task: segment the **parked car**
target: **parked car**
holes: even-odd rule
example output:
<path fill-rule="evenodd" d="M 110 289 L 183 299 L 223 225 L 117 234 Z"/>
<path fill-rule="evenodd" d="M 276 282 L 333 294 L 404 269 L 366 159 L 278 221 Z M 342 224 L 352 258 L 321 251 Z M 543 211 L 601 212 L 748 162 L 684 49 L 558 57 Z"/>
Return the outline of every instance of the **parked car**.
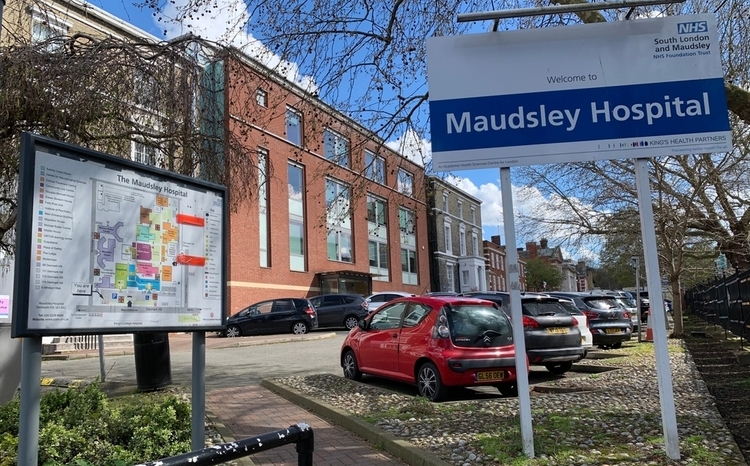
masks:
<path fill-rule="evenodd" d="M 636 302 L 630 298 L 622 296 L 615 295 L 615 299 L 619 305 L 625 309 L 629 313 L 632 325 L 634 330 L 638 330 L 638 317 L 637 313 L 638 311 Z"/>
<path fill-rule="evenodd" d="M 340 360 L 345 378 L 360 380 L 364 373 L 417 385 L 418 394 L 432 401 L 444 400 L 450 387 L 493 385 L 505 396 L 517 395 L 515 357 L 511 322 L 502 310 L 492 302 L 464 297 L 438 297 L 412 296 L 397 299 L 386 304 L 363 320 L 345 339 L 341 347 Z"/>
<path fill-rule="evenodd" d="M 388 291 L 386 292 L 381 292 L 375 293 L 370 295 L 365 298 L 368 308 L 370 312 L 376 310 L 383 305 L 388 302 L 395 299 L 403 297 L 414 296 L 413 294 L 399 291 Z"/>
<path fill-rule="evenodd" d="M 586 357 L 587 353 L 593 346 L 593 335 L 589 327 L 588 318 L 581 310 L 577 308 L 573 301 L 565 298 L 558 297 L 562 306 L 572 315 L 575 317 L 578 323 L 578 328 L 581 333 L 581 345 L 584 349 L 584 357 Z"/>
<path fill-rule="evenodd" d="M 600 292 L 548 292 L 552 296 L 562 297 L 572 300 L 578 309 L 582 311 L 588 319 L 589 327 L 593 336 L 593 344 L 603 349 L 618 348 L 622 347 L 622 342 L 630 340 L 633 330 L 629 313 L 616 302 L 614 297 Z"/>
<path fill-rule="evenodd" d="M 430 292 L 427 292 L 422 295 L 424 296 L 458 296 L 459 294 L 460 293 L 449 291 L 434 291 Z"/>
<path fill-rule="evenodd" d="M 308 299 L 302 298 L 278 298 L 253 304 L 231 316 L 227 320 L 227 328 L 223 335 L 229 337 L 237 337 L 251 335 L 283 333 L 290 332 L 296 334 L 304 334 L 313 329 L 318 327 L 318 318 L 314 307 Z"/>
<path fill-rule="evenodd" d="M 339 327 L 343 326 L 349 329 L 356 327 L 359 320 L 367 316 L 369 311 L 364 299 L 361 295 L 353 294 L 326 294 L 309 298 L 317 313 L 319 327 Z"/>
<path fill-rule="evenodd" d="M 563 374 L 571 369 L 574 362 L 583 358 L 586 352 L 582 345 L 582 336 L 578 326 L 578 321 L 564 307 L 559 304 L 559 299 L 540 294 L 525 294 L 521 296 L 524 336 L 526 351 L 530 364 L 545 366 L 553 374 Z M 470 292 L 462 295 L 493 301 L 498 304 L 504 310 L 507 315 L 511 316 L 510 294 L 502 292 Z"/>

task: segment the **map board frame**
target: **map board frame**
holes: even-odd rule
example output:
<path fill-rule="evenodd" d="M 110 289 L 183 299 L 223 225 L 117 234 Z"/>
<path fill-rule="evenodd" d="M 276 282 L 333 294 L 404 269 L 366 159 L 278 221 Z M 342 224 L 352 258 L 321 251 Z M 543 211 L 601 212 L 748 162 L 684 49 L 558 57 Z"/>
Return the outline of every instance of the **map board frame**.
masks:
<path fill-rule="evenodd" d="M 451 36 L 427 38 L 427 59 L 433 168 L 437 171 L 448 171 L 505 167 L 730 151 L 732 144 L 715 14 L 699 14 Z"/>
<path fill-rule="evenodd" d="M 195 332 L 224 330 L 226 323 L 227 283 L 228 207 L 226 187 L 30 133 L 23 133 L 21 141 L 12 337 L 118 334 L 141 332 Z M 125 221 L 130 214 L 130 225 L 118 220 L 118 214 Z"/>

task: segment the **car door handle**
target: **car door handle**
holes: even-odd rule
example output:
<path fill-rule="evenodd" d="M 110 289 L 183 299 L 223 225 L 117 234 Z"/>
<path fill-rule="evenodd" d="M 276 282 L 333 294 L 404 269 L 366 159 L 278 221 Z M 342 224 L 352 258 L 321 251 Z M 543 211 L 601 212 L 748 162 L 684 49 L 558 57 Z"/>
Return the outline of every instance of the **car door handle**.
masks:
<path fill-rule="evenodd" d="M 395 333 L 393 334 L 392 335 L 392 336 L 394 339 L 398 337 L 398 335 L 399 334 Z"/>

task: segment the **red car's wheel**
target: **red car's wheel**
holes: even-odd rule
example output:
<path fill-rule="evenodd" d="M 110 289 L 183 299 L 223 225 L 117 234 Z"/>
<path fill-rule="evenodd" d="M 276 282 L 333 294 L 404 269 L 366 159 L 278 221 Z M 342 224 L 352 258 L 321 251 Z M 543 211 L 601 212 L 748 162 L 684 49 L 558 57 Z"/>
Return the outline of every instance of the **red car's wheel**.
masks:
<path fill-rule="evenodd" d="M 417 376 L 417 386 L 419 395 L 424 397 L 433 402 L 442 401 L 447 395 L 447 387 L 443 384 L 438 370 L 434 364 L 428 361 L 419 368 Z"/>
<path fill-rule="evenodd" d="M 343 371 L 346 378 L 357 381 L 361 379 L 362 374 L 359 370 L 356 358 L 352 350 L 348 350 L 344 355 L 342 362 Z"/>

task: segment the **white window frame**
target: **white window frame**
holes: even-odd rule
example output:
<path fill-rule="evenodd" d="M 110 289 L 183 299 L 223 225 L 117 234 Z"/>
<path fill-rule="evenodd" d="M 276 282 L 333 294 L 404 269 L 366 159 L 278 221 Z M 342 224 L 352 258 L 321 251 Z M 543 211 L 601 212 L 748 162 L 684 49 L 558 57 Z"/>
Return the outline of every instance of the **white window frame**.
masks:
<path fill-rule="evenodd" d="M 340 166 L 346 168 L 350 168 L 350 159 L 351 155 L 350 150 L 350 142 L 348 138 L 330 128 L 325 128 L 323 134 L 323 148 L 324 156 L 327 160 Z M 333 152 L 328 151 L 330 147 Z M 340 151 L 343 147 L 344 151 Z"/>
<path fill-rule="evenodd" d="M 385 159 L 381 156 L 365 148 L 365 174 L 367 178 L 380 184 L 385 184 Z"/>
<path fill-rule="evenodd" d="M 286 106 L 285 121 L 286 140 L 291 143 L 296 145 L 302 147 L 304 143 L 304 123 L 303 116 L 302 112 L 291 106 Z M 289 118 L 290 114 L 294 115 L 298 120 L 296 126 L 298 127 L 295 133 L 297 141 L 290 138 L 290 133 L 289 129 L 290 127 Z"/>
<path fill-rule="evenodd" d="M 445 243 L 445 252 L 448 254 L 453 254 L 452 247 L 452 233 L 451 226 L 447 221 L 444 225 Z"/>
<path fill-rule="evenodd" d="M 256 103 L 261 106 L 263 107 L 267 107 L 268 105 L 268 92 L 261 88 L 256 89 Z"/>
<path fill-rule="evenodd" d="M 50 12 L 44 11 L 33 5 L 31 12 L 31 28 L 30 35 L 32 44 L 38 44 L 58 35 L 62 36 L 66 36 L 72 27 L 71 23 L 62 20 Z M 62 48 L 62 43 L 49 44 L 45 51 L 52 53 L 58 51 Z M 48 33 L 43 37 L 38 36 L 33 30 L 38 26 L 45 29 Z"/>
<path fill-rule="evenodd" d="M 412 196 L 414 192 L 414 175 L 406 170 L 399 168 L 398 171 L 397 184 L 398 192 L 408 196 Z"/>

